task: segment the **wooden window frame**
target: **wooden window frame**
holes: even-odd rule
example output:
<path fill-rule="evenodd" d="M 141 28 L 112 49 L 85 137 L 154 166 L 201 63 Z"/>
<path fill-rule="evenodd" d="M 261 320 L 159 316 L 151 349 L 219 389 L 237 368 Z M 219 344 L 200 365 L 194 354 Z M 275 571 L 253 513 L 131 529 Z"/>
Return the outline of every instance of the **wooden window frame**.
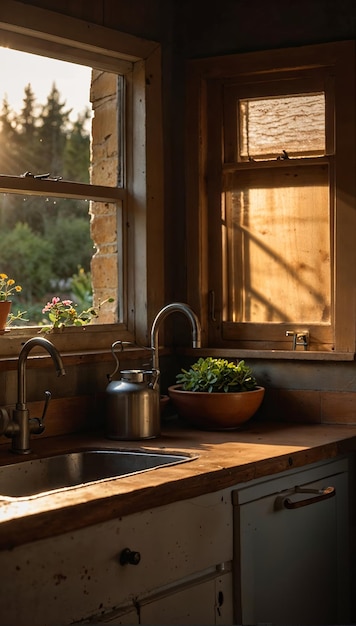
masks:
<path fill-rule="evenodd" d="M 356 194 L 355 173 L 355 42 L 351 41 L 296 48 L 201 59 L 189 62 L 187 76 L 187 178 L 188 298 L 201 316 L 209 347 L 229 349 L 238 354 L 266 357 L 306 359 L 353 359 L 355 351 L 355 287 L 352 268 L 355 267 L 356 255 L 355 237 L 356 229 L 356 212 L 354 208 Z M 221 174 L 223 165 L 223 96 L 224 86 L 235 81 L 242 82 L 259 80 L 265 82 L 274 74 L 284 72 L 287 77 L 304 72 L 318 74 L 328 73 L 334 82 L 335 124 L 331 144 L 326 147 L 329 154 L 335 141 L 335 156 L 331 158 L 334 178 L 332 193 L 334 206 L 332 244 L 334 255 L 334 266 L 332 272 L 332 335 L 326 339 L 317 327 L 309 327 L 313 342 L 307 351 L 294 351 L 289 337 L 282 346 L 280 340 L 286 332 L 282 325 L 275 325 L 270 336 L 266 336 L 267 341 L 256 340 L 258 324 L 245 325 L 243 337 L 239 325 L 224 322 L 223 275 L 222 254 L 217 251 L 216 241 L 220 232 L 212 219 L 212 211 L 221 205 Z M 288 324 L 288 329 L 298 330 L 300 325 Z M 326 124 L 330 130 L 331 119 L 326 119 Z M 213 146 L 222 146 L 221 154 Z"/>
<path fill-rule="evenodd" d="M 81 20 L 11 0 L 2 0 L 0 14 L 0 44 L 28 52 L 92 66 L 102 70 L 125 75 L 127 89 L 126 163 L 125 168 L 126 188 L 99 187 L 78 183 L 41 181 L 31 178 L 0 176 L 0 192 L 14 190 L 27 194 L 42 192 L 51 196 L 81 197 L 87 186 L 92 199 L 118 201 L 130 223 L 123 250 L 119 250 L 119 257 L 126 260 L 127 268 L 121 313 L 122 322 L 115 324 L 98 324 L 81 328 L 69 328 L 55 338 L 56 346 L 62 350 L 75 353 L 108 350 L 114 340 L 121 339 L 147 345 L 148 329 L 157 311 L 161 307 L 164 281 L 163 245 L 160 237 L 163 226 L 163 153 L 161 94 L 161 49 L 157 43 Z M 25 340 L 38 332 L 38 327 L 13 329 L 10 334 L 1 338 L 0 359 L 17 354 Z"/>

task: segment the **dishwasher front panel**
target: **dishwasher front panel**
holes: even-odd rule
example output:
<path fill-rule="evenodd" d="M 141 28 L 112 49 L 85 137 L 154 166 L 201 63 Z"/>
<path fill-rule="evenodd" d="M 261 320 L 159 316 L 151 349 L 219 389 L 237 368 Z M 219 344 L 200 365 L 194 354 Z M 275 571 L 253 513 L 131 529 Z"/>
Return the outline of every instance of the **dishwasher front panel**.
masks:
<path fill-rule="evenodd" d="M 348 602 L 348 479 L 347 466 L 328 463 L 325 469 L 325 476 L 320 479 L 320 471 L 305 470 L 264 484 L 234 492 L 234 552 L 235 620 L 237 624 L 310 625 L 347 623 L 349 615 Z M 345 472 L 329 473 L 344 466 Z"/>

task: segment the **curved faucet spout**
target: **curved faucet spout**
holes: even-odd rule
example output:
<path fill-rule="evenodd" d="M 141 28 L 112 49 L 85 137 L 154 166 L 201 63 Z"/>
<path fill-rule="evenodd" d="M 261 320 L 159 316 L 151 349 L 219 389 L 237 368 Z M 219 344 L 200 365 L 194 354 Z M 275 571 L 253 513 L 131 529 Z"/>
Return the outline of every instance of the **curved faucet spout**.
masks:
<path fill-rule="evenodd" d="M 159 347 L 158 338 L 160 325 L 166 318 L 169 314 L 175 312 L 182 313 L 187 317 L 190 322 L 192 331 L 192 345 L 195 349 L 201 346 L 201 327 L 199 319 L 195 312 L 191 308 L 189 305 L 179 302 L 175 302 L 167 305 L 161 309 L 154 319 L 151 330 L 151 347 L 153 355 L 153 369 L 159 370 Z"/>
<path fill-rule="evenodd" d="M 28 454 L 31 452 L 30 443 L 30 434 L 41 434 L 44 430 L 44 426 L 43 422 L 51 395 L 49 391 L 44 392 L 46 398 L 43 411 L 41 418 L 30 418 L 30 412 L 26 405 L 26 364 L 28 355 L 33 347 L 39 346 L 45 349 L 51 356 L 57 371 L 57 375 L 64 375 L 65 373 L 61 356 L 56 347 L 48 340 L 42 337 L 34 337 L 25 342 L 19 354 L 17 376 L 18 374 L 18 393 L 17 402 L 11 418 L 5 408 L 0 408 L 0 434 L 3 434 L 12 439 L 12 452 L 19 454 Z"/>
<path fill-rule="evenodd" d="M 34 337 L 25 342 L 19 355 L 18 362 L 18 396 L 16 408 L 18 410 L 22 410 L 26 408 L 26 363 L 29 352 L 31 351 L 33 347 L 38 346 L 43 347 L 50 355 L 55 365 L 58 376 L 65 375 L 65 371 L 61 357 L 55 346 L 48 340 L 42 337 Z"/>

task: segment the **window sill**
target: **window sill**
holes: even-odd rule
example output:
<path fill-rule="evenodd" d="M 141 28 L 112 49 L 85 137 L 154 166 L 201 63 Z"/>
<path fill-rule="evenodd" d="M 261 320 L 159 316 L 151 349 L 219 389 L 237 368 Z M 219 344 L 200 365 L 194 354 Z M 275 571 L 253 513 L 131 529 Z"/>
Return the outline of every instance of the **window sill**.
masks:
<path fill-rule="evenodd" d="M 355 357 L 355 352 L 308 351 L 300 350 L 291 351 L 287 350 L 261 350 L 221 348 L 187 348 L 176 350 L 181 354 L 189 356 L 205 357 L 208 356 L 224 358 L 257 359 L 291 360 L 316 361 L 354 361 Z"/>
<path fill-rule="evenodd" d="M 23 345 L 28 339 L 35 337 L 45 337 L 53 343 L 63 356 L 70 356 L 82 363 L 85 356 L 90 354 L 90 358 L 96 358 L 95 354 L 100 361 L 100 355 L 107 353 L 111 355 L 111 346 L 114 341 L 120 340 L 134 343 L 134 339 L 122 324 L 104 324 L 106 325 L 93 324 L 93 325 L 81 327 L 66 327 L 65 329 L 47 333 L 40 333 L 40 327 L 33 327 L 11 328 L 11 330 L 0 336 L 0 363 L 11 361 L 16 358 L 17 359 Z M 138 346 L 129 346 L 134 349 L 140 350 Z M 39 353 L 47 355 L 39 347 Z"/>

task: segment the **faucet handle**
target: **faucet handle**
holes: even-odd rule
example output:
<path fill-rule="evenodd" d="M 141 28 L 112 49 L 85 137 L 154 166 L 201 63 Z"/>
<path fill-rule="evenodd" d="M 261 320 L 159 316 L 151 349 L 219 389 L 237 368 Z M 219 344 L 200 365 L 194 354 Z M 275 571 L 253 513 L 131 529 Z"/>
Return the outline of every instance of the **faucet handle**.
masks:
<path fill-rule="evenodd" d="M 32 433 L 39 434 L 43 433 L 45 429 L 44 422 L 43 424 L 47 411 L 49 402 L 51 399 L 51 392 L 47 390 L 44 395 L 45 395 L 45 401 L 41 418 L 30 418 L 29 423 L 30 421 L 30 430 Z"/>
<path fill-rule="evenodd" d="M 47 390 L 47 391 L 44 392 L 45 397 L 45 401 L 43 411 L 42 416 L 40 420 L 42 422 L 44 421 L 45 417 L 48 407 L 49 402 L 51 399 L 51 392 Z"/>

